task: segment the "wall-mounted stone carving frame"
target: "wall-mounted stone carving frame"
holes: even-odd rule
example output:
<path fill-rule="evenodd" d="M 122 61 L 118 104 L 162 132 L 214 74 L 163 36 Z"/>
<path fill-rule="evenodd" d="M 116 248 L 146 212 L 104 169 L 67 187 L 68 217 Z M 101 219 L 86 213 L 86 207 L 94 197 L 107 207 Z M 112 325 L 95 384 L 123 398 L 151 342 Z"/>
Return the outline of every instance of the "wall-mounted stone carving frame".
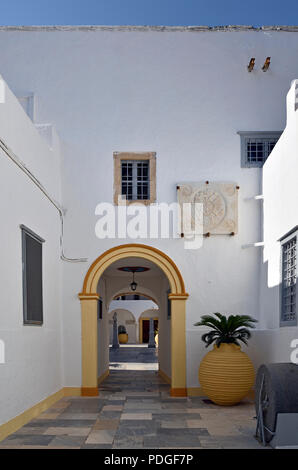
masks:
<path fill-rule="evenodd" d="M 236 183 L 230 182 L 214 182 L 204 181 L 206 182 L 181 183 L 177 185 L 177 198 L 182 210 L 184 203 L 203 203 L 203 233 L 220 235 L 235 234 L 238 232 L 238 190 L 239 188 Z"/>

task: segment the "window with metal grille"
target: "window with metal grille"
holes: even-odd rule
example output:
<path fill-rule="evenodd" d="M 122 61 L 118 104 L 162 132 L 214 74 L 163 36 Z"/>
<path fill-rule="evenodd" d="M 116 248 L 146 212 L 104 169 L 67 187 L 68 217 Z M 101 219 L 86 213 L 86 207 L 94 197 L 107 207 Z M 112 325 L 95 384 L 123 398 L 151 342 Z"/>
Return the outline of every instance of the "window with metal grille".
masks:
<path fill-rule="evenodd" d="M 122 195 L 126 197 L 127 200 L 146 200 L 150 199 L 150 189 L 149 166 L 149 160 L 121 160 L 121 187 Z"/>
<path fill-rule="evenodd" d="M 241 167 L 262 167 L 278 140 L 282 132 L 239 132 L 241 139 Z"/>
<path fill-rule="evenodd" d="M 282 242 L 282 267 L 281 272 L 282 272 L 281 295 L 281 324 L 287 326 L 296 325 L 297 320 L 296 307 L 297 272 L 297 233 L 287 236 Z"/>
<path fill-rule="evenodd" d="M 43 324 L 43 304 L 42 281 L 42 243 L 45 241 L 29 229 L 23 225 L 21 226 L 22 234 L 22 244 L 23 278 L 23 318 L 24 324 L 39 325 Z"/>

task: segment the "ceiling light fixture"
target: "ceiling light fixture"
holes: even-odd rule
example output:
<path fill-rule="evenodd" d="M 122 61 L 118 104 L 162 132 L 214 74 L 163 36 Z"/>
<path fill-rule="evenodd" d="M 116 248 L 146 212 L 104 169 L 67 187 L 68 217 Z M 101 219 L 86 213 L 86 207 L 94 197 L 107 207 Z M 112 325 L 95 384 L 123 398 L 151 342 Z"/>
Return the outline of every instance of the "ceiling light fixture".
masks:
<path fill-rule="evenodd" d="M 131 271 L 133 272 L 133 279 L 131 283 L 130 282 L 130 287 L 132 291 L 136 291 L 137 285 L 139 285 L 135 282 L 134 277 L 135 271 Z"/>
<path fill-rule="evenodd" d="M 133 278 L 131 283 L 130 284 L 130 288 L 134 293 L 136 290 L 138 285 L 134 278 L 135 273 L 138 272 L 142 272 L 149 271 L 150 269 L 150 268 L 139 266 L 125 266 L 123 267 L 119 267 L 118 270 L 126 272 L 132 272 L 133 274 Z"/>

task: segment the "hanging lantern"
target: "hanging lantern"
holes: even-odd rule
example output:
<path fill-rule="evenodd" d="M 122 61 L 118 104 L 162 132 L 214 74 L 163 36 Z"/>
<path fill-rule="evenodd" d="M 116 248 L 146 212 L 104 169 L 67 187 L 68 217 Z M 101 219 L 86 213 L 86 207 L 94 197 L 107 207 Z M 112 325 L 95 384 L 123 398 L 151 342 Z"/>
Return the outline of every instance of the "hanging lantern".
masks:
<path fill-rule="evenodd" d="M 136 291 L 137 285 L 139 285 L 135 282 L 134 277 L 134 270 L 133 273 L 133 280 L 130 284 L 130 287 L 132 291 Z"/>

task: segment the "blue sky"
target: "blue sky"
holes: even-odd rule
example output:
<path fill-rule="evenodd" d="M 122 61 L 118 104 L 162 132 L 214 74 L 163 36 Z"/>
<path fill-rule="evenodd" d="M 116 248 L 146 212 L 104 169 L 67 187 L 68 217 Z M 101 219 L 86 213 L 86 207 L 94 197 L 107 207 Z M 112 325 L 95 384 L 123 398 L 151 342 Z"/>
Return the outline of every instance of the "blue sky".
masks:
<path fill-rule="evenodd" d="M 55 24 L 66 25 L 92 24 L 105 25 L 123 25 L 127 24 L 136 25 L 215 25 L 242 24 L 258 26 L 263 25 L 298 25 L 298 0 L 0 0 L 0 25 L 51 25 Z"/>

